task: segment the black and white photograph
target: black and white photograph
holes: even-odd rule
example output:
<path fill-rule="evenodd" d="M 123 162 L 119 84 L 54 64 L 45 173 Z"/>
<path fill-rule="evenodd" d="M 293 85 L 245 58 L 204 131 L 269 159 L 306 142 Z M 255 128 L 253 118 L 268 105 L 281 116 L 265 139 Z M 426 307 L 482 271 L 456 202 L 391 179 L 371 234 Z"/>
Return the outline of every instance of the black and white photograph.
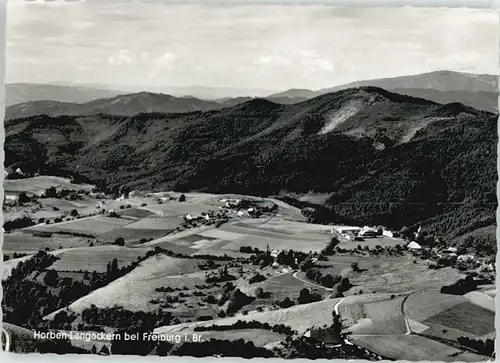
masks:
<path fill-rule="evenodd" d="M 495 317 L 499 32 L 499 19 L 496 10 L 464 8 L 332 6 L 253 2 L 130 0 L 11 0 L 7 1 L 4 144 L 2 349 L 14 353 L 257 358 L 475 362 L 495 360 Z"/>

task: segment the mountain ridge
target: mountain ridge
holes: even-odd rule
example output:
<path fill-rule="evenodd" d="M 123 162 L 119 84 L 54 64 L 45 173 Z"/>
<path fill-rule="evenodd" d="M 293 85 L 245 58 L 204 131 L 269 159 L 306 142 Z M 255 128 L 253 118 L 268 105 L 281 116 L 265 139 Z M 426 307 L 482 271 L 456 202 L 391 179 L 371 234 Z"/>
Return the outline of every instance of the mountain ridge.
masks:
<path fill-rule="evenodd" d="M 338 91 L 295 104 L 285 105 L 262 99 L 254 99 L 218 110 L 163 114 L 159 113 L 144 113 L 131 116 L 104 115 L 54 116 L 41 115 L 11 120 L 6 125 L 5 164 L 8 169 L 19 167 L 27 172 L 39 172 L 53 174 L 78 175 L 107 188 L 127 187 L 153 190 L 204 191 L 268 196 L 284 192 L 329 194 L 325 205 L 338 220 L 355 220 L 361 223 L 381 223 L 393 228 L 420 223 L 439 234 L 452 238 L 495 222 L 496 198 L 496 129 L 497 115 L 455 103 L 444 105 L 427 100 L 398 94 L 375 87 L 361 87 Z"/>

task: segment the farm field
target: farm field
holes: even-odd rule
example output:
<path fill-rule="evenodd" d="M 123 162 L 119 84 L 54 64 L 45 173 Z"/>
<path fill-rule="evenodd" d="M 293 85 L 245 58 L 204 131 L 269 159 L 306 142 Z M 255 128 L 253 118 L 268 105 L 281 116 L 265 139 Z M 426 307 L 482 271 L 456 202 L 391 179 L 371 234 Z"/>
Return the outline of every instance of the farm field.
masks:
<path fill-rule="evenodd" d="M 157 217 L 153 218 L 149 217 L 145 217 L 137 221 L 129 224 L 124 228 L 136 229 L 140 230 L 141 229 L 151 230 L 155 229 L 160 230 L 173 230 L 182 223 L 183 223 L 183 219 L 179 217 L 164 217 L 166 218 Z"/>
<path fill-rule="evenodd" d="M 126 266 L 137 260 L 137 258 L 145 255 L 149 248 L 131 248 L 116 246 L 96 246 L 92 247 L 74 248 L 66 250 L 58 255 L 60 259 L 51 265 L 50 269 L 60 271 L 75 271 L 86 270 L 90 272 L 94 271 L 99 272 L 106 272 L 107 264 L 116 258 L 118 263 L 119 268 Z"/>
<path fill-rule="evenodd" d="M 97 235 L 96 238 L 100 241 L 111 243 L 117 239 L 121 237 L 128 244 L 134 243 L 142 239 L 151 239 L 159 238 L 166 235 L 173 230 L 159 229 L 138 229 L 122 227 L 123 228 L 117 228 Z"/>
<path fill-rule="evenodd" d="M 387 298 L 376 301 L 366 301 L 362 303 L 349 303 L 348 300 L 340 304 L 339 308 L 339 312 L 349 327 L 348 331 L 355 335 L 384 335 L 405 334 L 407 330 L 402 309 L 403 296 L 391 299 Z"/>
<path fill-rule="evenodd" d="M 25 192 L 28 194 L 40 193 L 51 187 L 61 188 L 73 190 L 91 190 L 94 186 L 86 184 L 71 184 L 70 179 L 52 176 L 37 176 L 30 178 L 22 179 L 4 180 L 3 184 L 4 192 L 7 193 L 16 193 Z"/>
<path fill-rule="evenodd" d="M 62 246 L 63 248 L 78 247 L 84 247 L 89 245 L 88 238 L 76 237 L 59 235 L 54 235 L 50 238 L 33 236 L 27 233 L 12 232 L 4 234 L 3 247 L 3 254 L 10 255 L 15 252 L 20 253 L 32 253 L 44 248 L 57 249 Z"/>
<path fill-rule="evenodd" d="M 282 233 L 271 230 L 267 230 L 261 226 L 257 228 L 241 227 L 237 225 L 228 225 L 220 228 L 210 230 L 200 233 L 201 236 L 227 241 L 226 244 L 219 246 L 220 249 L 238 251 L 241 246 L 250 246 L 265 251 L 268 245 L 270 249 L 283 250 L 292 249 L 305 252 L 314 251 L 319 251 L 325 247 L 328 242 L 328 237 L 311 234 L 296 235 L 291 233 Z"/>
<path fill-rule="evenodd" d="M 218 208 L 211 205 L 206 204 L 202 203 L 190 202 L 182 202 L 170 201 L 165 203 L 144 207 L 144 208 L 160 216 L 165 217 L 182 217 L 188 213 L 195 214 L 200 214 Z"/>
<path fill-rule="evenodd" d="M 71 221 L 47 225 L 41 224 L 30 227 L 24 229 L 24 231 L 29 232 L 33 231 L 50 232 L 57 233 L 55 232 L 83 233 L 94 236 L 108 232 L 114 229 L 122 227 L 127 224 L 131 223 L 131 221 L 127 219 L 115 218 L 103 216 L 96 216 L 92 217 L 84 218 Z"/>
<path fill-rule="evenodd" d="M 194 259 L 179 259 L 162 255 L 152 257 L 140 263 L 138 267 L 126 275 L 74 302 L 68 308 L 73 311 L 79 312 L 93 304 L 101 308 L 114 306 L 118 301 L 123 308 L 133 311 L 155 311 L 159 306 L 149 301 L 163 297 L 165 293 L 156 292 L 156 288 L 165 287 L 193 289 L 198 285 L 205 285 L 204 271 L 198 272 L 198 264 L 205 261 Z M 187 315 L 188 311 L 192 315 L 194 309 L 181 306 L 175 306 L 174 311 L 180 315 Z M 202 313 L 202 309 L 198 306 L 197 313 Z"/>
<path fill-rule="evenodd" d="M 128 208 L 117 211 L 119 212 L 116 213 L 121 216 L 134 218 L 139 219 L 146 218 L 154 215 L 155 214 L 150 211 L 145 209 L 139 208 Z"/>
<path fill-rule="evenodd" d="M 186 334 L 189 336 L 193 333 L 195 333 L 202 336 L 204 341 L 208 341 L 211 339 L 234 340 L 243 339 L 246 341 L 252 341 L 254 345 L 260 347 L 277 342 L 282 341 L 286 338 L 286 336 L 278 333 L 267 330 L 261 329 L 237 329 L 239 330 L 217 331 L 211 331 L 195 332 L 194 330 L 182 331 L 182 334 Z"/>
<path fill-rule="evenodd" d="M 351 241 L 343 239 L 339 246 L 340 247 L 346 249 L 355 249 L 360 245 L 363 247 L 367 246 L 371 249 L 373 249 L 378 245 L 385 247 L 394 247 L 398 245 L 404 246 L 407 244 L 403 240 L 382 236 L 381 237 L 369 238 L 364 239 L 364 241 Z"/>
<path fill-rule="evenodd" d="M 495 313 L 482 308 L 469 302 L 465 302 L 444 310 L 422 322 L 425 324 L 430 324 L 435 323 L 458 330 L 480 337 L 488 334 L 495 330 Z"/>
<path fill-rule="evenodd" d="M 219 325 L 231 325 L 235 323 L 239 320 L 246 321 L 250 321 L 255 320 L 263 323 L 267 322 L 271 325 L 284 324 L 289 326 L 300 333 L 304 333 L 312 327 L 322 327 L 326 322 L 331 321 L 332 312 L 335 305 L 341 299 L 329 299 L 313 303 L 301 305 L 297 305 L 289 308 L 262 312 L 257 312 L 253 311 L 246 315 L 241 315 L 204 322 L 185 323 L 176 325 L 160 327 L 154 330 L 158 333 L 166 333 L 176 331 L 184 331 L 192 329 L 196 326 L 209 326 L 214 324 Z"/>
<path fill-rule="evenodd" d="M 429 357 L 436 361 L 452 362 L 453 361 L 466 361 L 473 362 L 488 361 L 488 358 L 486 357 L 458 349 L 417 335 L 412 334 L 410 335 L 382 336 L 372 336 L 354 337 L 353 341 L 360 346 L 396 360 L 401 360 L 418 361 L 429 360 Z"/>
<path fill-rule="evenodd" d="M 324 261 L 320 262 L 322 272 L 339 275 L 350 278 L 351 283 L 361 288 L 365 291 L 378 292 L 391 292 L 410 291 L 435 287 L 440 288 L 444 281 L 455 281 L 464 276 L 458 270 L 448 267 L 437 270 L 428 269 L 426 261 L 417 261 L 415 264 L 413 257 L 408 255 L 395 257 L 391 256 L 371 256 L 349 255 L 340 255 L 336 254 L 328 257 L 328 262 Z M 366 271 L 358 272 L 353 272 L 350 266 L 352 262 L 358 263 L 360 269 Z"/>
<path fill-rule="evenodd" d="M 495 295 L 491 296 L 491 295 L 492 294 L 487 291 L 483 292 L 484 291 L 473 291 L 464 295 L 465 298 L 474 304 L 492 312 L 496 311 L 495 310 Z"/>

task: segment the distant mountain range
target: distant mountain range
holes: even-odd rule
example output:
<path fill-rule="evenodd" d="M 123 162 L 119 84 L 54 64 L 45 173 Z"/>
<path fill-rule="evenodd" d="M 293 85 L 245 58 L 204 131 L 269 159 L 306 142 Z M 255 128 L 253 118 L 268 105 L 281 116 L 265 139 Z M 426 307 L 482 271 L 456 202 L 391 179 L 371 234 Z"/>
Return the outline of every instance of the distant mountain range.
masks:
<path fill-rule="evenodd" d="M 295 194 L 315 193 L 329 196 L 323 206 L 331 212 L 330 221 L 381 224 L 394 228 L 420 225 L 448 239 L 458 239 L 495 224 L 496 186 L 497 115 L 457 103 L 443 105 L 429 100 L 395 93 L 376 87 L 360 87 L 327 93 L 299 103 L 281 104 L 263 99 L 251 99 L 220 109 L 167 114 L 153 113 L 118 116 L 104 113 L 66 116 L 39 115 L 11 120 L 5 124 L 5 164 L 8 169 L 19 167 L 26 172 L 40 171 L 51 175 L 77 175 L 110 188 L 125 186 L 132 188 L 190 190 L 258 195 Z M 488 241 L 485 245 L 491 247 L 494 236 L 481 236 Z"/>
<path fill-rule="evenodd" d="M 323 94 L 345 89 L 357 87 L 368 86 L 378 87 L 398 93 L 428 99 L 440 103 L 460 102 L 464 104 L 475 108 L 492 112 L 498 112 L 498 75 L 482 75 L 448 71 L 437 71 L 423 74 L 381 79 L 359 81 L 315 91 L 293 89 L 275 94 L 281 97 L 295 97 L 300 94 L 303 97 L 311 98 Z"/>
<path fill-rule="evenodd" d="M 186 112 L 194 110 L 211 110 L 232 106 L 253 99 L 255 95 L 274 102 L 285 104 L 298 103 L 328 93 L 344 89 L 366 86 L 378 87 L 398 93 L 427 99 L 440 103 L 460 102 L 474 108 L 491 112 L 498 112 L 498 81 L 495 75 L 480 75 L 448 71 L 438 71 L 417 75 L 360 81 L 315 91 L 306 89 L 293 89 L 265 96 L 267 90 L 247 90 L 232 88 L 200 87 L 168 87 L 168 95 L 157 92 L 136 92 L 129 89 L 119 91 L 106 89 L 91 85 L 85 86 L 29 84 L 6 84 L 6 106 L 17 105 L 7 110 L 7 118 L 25 117 L 43 113 L 53 115 L 74 115 L 91 112 L 115 113 L 119 115 L 130 115 L 142 112 Z M 52 102 L 40 102 L 29 105 L 33 101 L 54 101 Z M 191 102 L 180 101 L 175 98 L 187 99 Z M 73 105 L 88 103 L 84 106 Z"/>
<path fill-rule="evenodd" d="M 80 115 L 107 114 L 123 116 L 130 116 L 142 113 L 182 113 L 194 111 L 203 111 L 216 110 L 233 106 L 254 99 L 250 97 L 227 98 L 213 101 L 200 99 L 188 96 L 180 97 L 176 97 L 169 95 L 147 92 L 134 93 L 119 95 L 109 98 L 103 98 L 81 103 L 77 103 L 43 100 L 24 102 L 6 107 L 6 120 L 45 114 L 54 116 L 71 115 Z M 290 104 L 306 100 L 305 98 L 291 98 L 274 96 L 267 99 L 280 103 Z"/>

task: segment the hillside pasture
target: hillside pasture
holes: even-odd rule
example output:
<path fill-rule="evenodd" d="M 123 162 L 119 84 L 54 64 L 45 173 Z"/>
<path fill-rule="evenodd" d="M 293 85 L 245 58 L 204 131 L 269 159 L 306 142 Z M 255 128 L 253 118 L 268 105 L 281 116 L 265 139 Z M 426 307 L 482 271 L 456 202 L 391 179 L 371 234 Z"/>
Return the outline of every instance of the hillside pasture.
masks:
<path fill-rule="evenodd" d="M 194 272 L 199 270 L 198 265 L 201 260 L 191 259 L 180 259 L 163 255 L 151 256 L 137 267 L 126 275 L 114 281 L 102 288 L 96 290 L 69 305 L 69 309 L 79 313 L 93 304 L 101 308 L 109 308 L 117 305 L 132 311 L 152 311 L 157 310 L 159 306 L 151 302 L 152 299 L 160 299 L 164 297 L 165 293 L 156 292 L 156 288 L 165 287 L 195 289 L 197 285 L 205 285 L 204 272 Z M 173 311 L 183 315 L 192 317 L 202 313 L 202 309 L 198 307 L 198 311 L 178 304 Z M 48 315 L 49 319 L 53 317 L 54 313 Z"/>
<path fill-rule="evenodd" d="M 272 232 L 258 228 L 251 228 L 232 225 L 227 225 L 217 229 L 208 230 L 200 233 L 201 236 L 227 241 L 227 243 L 219 246 L 220 249 L 227 250 L 239 251 L 240 247 L 245 246 L 251 246 L 265 251 L 268 245 L 270 249 L 285 250 L 294 249 L 294 250 L 307 252 L 312 251 L 318 251 L 324 248 L 328 242 L 328 239 L 312 235 L 304 235 L 298 236 L 286 233 Z"/>
<path fill-rule="evenodd" d="M 36 231 L 58 233 L 56 232 L 77 233 L 82 233 L 94 236 L 108 232 L 114 229 L 122 227 L 131 222 L 130 220 L 118 218 L 114 218 L 105 216 L 94 216 L 70 221 L 47 225 L 41 224 L 23 229 L 23 231 L 29 232 Z"/>
<path fill-rule="evenodd" d="M 495 313 L 468 302 L 465 302 L 448 309 L 444 310 L 428 319 L 422 322 L 426 324 L 436 323 L 444 326 L 448 326 L 454 329 L 466 332 L 475 335 L 479 337 L 490 333 L 495 330 Z"/>
<path fill-rule="evenodd" d="M 150 211 L 145 209 L 139 208 L 125 208 L 127 209 L 119 210 L 117 213 L 118 215 L 140 219 L 149 217 L 154 215 L 155 214 Z"/>
<path fill-rule="evenodd" d="M 366 238 L 362 241 L 351 241 L 346 239 L 342 239 L 342 241 L 339 245 L 340 248 L 349 249 L 356 249 L 360 244 L 363 248 L 366 246 L 371 249 L 375 249 L 378 244 L 382 247 L 394 247 L 398 245 L 406 246 L 406 242 L 401 239 L 392 238 L 384 236 L 379 236 L 381 237 Z"/>
<path fill-rule="evenodd" d="M 100 234 L 96 236 L 99 241 L 103 241 L 108 243 L 112 243 L 118 238 L 123 238 L 127 244 L 133 243 L 139 241 L 144 238 L 145 239 L 154 239 L 159 238 L 168 234 L 173 230 L 157 229 L 144 229 L 122 228 L 117 228 L 110 231 Z"/>
<path fill-rule="evenodd" d="M 419 361 L 428 361 L 428 360 L 449 362 L 464 361 L 474 362 L 487 361 L 487 357 L 464 351 L 439 342 L 416 335 L 412 334 L 410 335 L 376 336 L 363 336 L 353 337 L 353 342 L 358 345 L 372 351 L 396 360 Z"/>
<path fill-rule="evenodd" d="M 237 329 L 239 330 L 215 331 L 211 331 L 195 332 L 194 330 L 182 331 L 182 334 L 187 334 L 188 337 L 193 333 L 200 335 L 202 335 L 204 341 L 208 341 L 211 339 L 216 339 L 233 341 L 240 339 L 253 342 L 254 346 L 263 347 L 268 344 L 282 341 L 286 339 L 286 335 L 263 329 Z"/>
<path fill-rule="evenodd" d="M 146 208 L 156 214 L 163 217 L 182 217 L 189 213 L 197 215 L 216 209 L 214 206 L 202 203 L 190 202 L 185 202 L 169 201 L 161 204 L 153 205 Z"/>
<path fill-rule="evenodd" d="M 400 292 L 434 288 L 439 288 L 444 285 L 443 281 L 455 281 L 464 276 L 458 270 L 448 267 L 437 270 L 429 269 L 427 262 L 415 259 L 412 255 L 397 256 L 379 256 L 345 255 L 340 255 L 336 254 L 328 257 L 328 262 L 320 262 L 324 273 L 339 274 L 350 279 L 351 283 L 362 288 L 365 292 L 369 291 L 374 292 Z M 353 262 L 357 262 L 362 272 L 353 272 L 349 265 Z"/>
<path fill-rule="evenodd" d="M 151 230 L 155 229 L 158 230 L 173 230 L 182 223 L 183 223 L 183 219 L 179 217 L 167 217 L 163 218 L 159 217 L 146 217 L 127 225 L 126 228 L 137 229 L 144 229 Z"/>
<path fill-rule="evenodd" d="M 473 291 L 464 295 L 465 298 L 474 304 L 488 310 L 492 312 L 495 312 L 495 295 L 490 292 L 486 291 L 485 292 L 481 291 Z"/>
<path fill-rule="evenodd" d="M 27 233 L 14 232 L 4 234 L 3 247 L 2 247 L 4 254 L 11 254 L 15 252 L 20 253 L 33 253 L 46 248 L 53 249 L 57 249 L 60 247 L 66 248 L 77 247 L 84 247 L 89 245 L 88 238 L 77 237 L 57 235 L 54 235 L 50 238 L 34 236 Z"/>
<path fill-rule="evenodd" d="M 209 326 L 214 324 L 219 325 L 233 325 L 239 320 L 246 321 L 250 321 L 254 320 L 272 325 L 281 324 L 287 325 L 296 330 L 300 333 L 304 333 L 312 327 L 320 327 L 332 321 L 332 313 L 334 306 L 341 299 L 329 299 L 313 303 L 295 306 L 285 309 L 274 310 L 262 312 L 253 311 L 246 315 L 241 315 L 204 322 L 187 323 L 169 326 L 163 326 L 154 330 L 158 333 L 165 333 L 181 331 L 186 331 L 192 329 L 196 326 Z"/>
<path fill-rule="evenodd" d="M 16 193 L 25 192 L 28 194 L 38 194 L 53 186 L 58 189 L 81 190 L 91 190 L 94 186 L 86 184 L 73 184 L 69 179 L 60 177 L 50 176 L 37 176 L 32 178 L 18 179 L 4 180 L 3 184 L 4 192 L 7 193 Z"/>
<path fill-rule="evenodd" d="M 59 259 L 54 264 L 50 266 L 50 269 L 58 271 L 74 271 L 105 272 L 107 265 L 116 257 L 119 269 L 126 266 L 137 260 L 137 258 L 145 255 L 149 248 L 131 248 L 116 246 L 97 246 L 93 247 L 75 248 L 64 251 L 58 255 Z"/>
<path fill-rule="evenodd" d="M 391 299 L 386 297 L 385 299 L 374 301 L 366 301 L 359 303 L 341 303 L 338 311 L 349 327 L 346 331 L 348 331 L 355 335 L 382 335 L 405 334 L 407 330 L 405 323 L 404 316 L 402 312 L 402 297 Z"/>
<path fill-rule="evenodd" d="M 440 290 L 425 290 L 416 292 L 409 295 L 405 302 L 405 312 L 408 318 L 416 321 L 423 322 L 438 314 L 444 310 L 451 309 L 468 301 L 464 297 L 459 295 L 443 294 L 438 291 Z"/>

